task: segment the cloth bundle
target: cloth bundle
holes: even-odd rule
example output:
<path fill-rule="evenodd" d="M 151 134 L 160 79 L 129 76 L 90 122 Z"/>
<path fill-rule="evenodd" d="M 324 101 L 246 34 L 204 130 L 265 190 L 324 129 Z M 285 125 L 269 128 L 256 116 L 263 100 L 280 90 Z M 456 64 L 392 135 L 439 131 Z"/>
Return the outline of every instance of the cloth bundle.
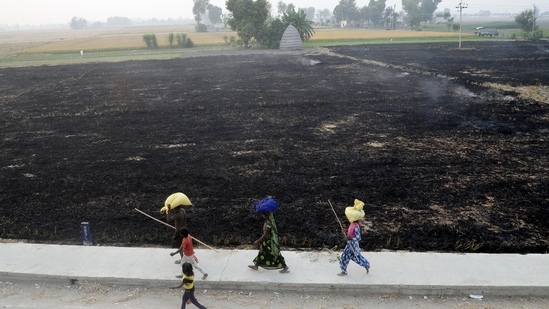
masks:
<path fill-rule="evenodd" d="M 273 212 L 278 209 L 278 204 L 274 198 L 270 197 L 265 197 L 265 198 L 259 201 L 253 203 L 253 207 L 255 212 L 260 213 Z"/>
<path fill-rule="evenodd" d="M 345 210 L 345 214 L 347 218 L 351 223 L 359 220 L 365 217 L 365 213 L 363 209 L 364 205 L 365 204 L 361 201 L 355 198 L 354 205 L 346 208 Z"/>
<path fill-rule="evenodd" d="M 173 209 L 180 206 L 192 206 L 192 204 L 188 197 L 184 194 L 180 192 L 176 192 L 178 193 L 171 194 L 166 200 L 164 205 L 160 210 L 161 213 L 165 213 L 172 209 Z"/>

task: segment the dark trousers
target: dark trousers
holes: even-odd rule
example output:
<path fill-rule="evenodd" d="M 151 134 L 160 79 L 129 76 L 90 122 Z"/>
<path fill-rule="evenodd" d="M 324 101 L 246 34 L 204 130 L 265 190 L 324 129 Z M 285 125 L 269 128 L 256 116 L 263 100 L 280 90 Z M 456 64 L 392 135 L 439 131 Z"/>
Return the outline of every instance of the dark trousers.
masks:
<path fill-rule="evenodd" d="M 192 304 L 201 309 L 206 309 L 206 307 L 205 307 L 198 302 L 194 295 L 194 289 L 192 289 L 192 290 L 184 292 L 182 299 L 181 309 L 185 309 L 186 307 L 187 301 L 190 300 Z"/>

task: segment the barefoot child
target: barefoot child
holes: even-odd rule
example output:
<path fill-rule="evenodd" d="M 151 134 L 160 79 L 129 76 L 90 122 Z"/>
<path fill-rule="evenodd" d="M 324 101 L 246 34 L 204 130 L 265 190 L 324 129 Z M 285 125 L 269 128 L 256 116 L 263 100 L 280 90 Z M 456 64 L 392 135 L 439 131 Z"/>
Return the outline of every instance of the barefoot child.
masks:
<path fill-rule="evenodd" d="M 187 262 L 182 263 L 183 278 L 179 286 L 171 287 L 171 289 L 177 289 L 183 287 L 185 290 L 183 294 L 182 299 L 181 309 L 185 309 L 187 304 L 189 301 L 196 306 L 201 309 L 207 309 L 198 302 L 194 295 L 194 289 L 195 291 L 194 283 L 194 279 L 193 266 Z"/>
<path fill-rule="evenodd" d="M 195 268 L 203 274 L 202 280 L 206 279 L 208 275 L 198 264 L 198 259 L 195 254 L 192 241 L 192 237 L 189 233 L 188 228 L 183 227 L 178 231 L 182 239 L 179 249 L 177 251 L 170 253 L 170 256 L 173 256 L 177 254 L 181 254 L 182 258 L 181 263 L 186 262 L 191 264 Z"/>

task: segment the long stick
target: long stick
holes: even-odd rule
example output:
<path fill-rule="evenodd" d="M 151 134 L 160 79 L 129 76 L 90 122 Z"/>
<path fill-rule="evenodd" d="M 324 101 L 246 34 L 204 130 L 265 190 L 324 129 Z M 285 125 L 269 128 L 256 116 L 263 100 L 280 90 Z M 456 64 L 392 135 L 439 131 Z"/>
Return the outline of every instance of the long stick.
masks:
<path fill-rule="evenodd" d="M 175 229 L 175 227 L 169 224 L 157 219 L 142 211 L 136 208 L 133 209 L 140 213 L 160 223 L 172 228 L 173 229 Z"/>
<path fill-rule="evenodd" d="M 334 208 L 329 199 L 328 201 L 335 216 L 342 230 L 343 233 L 344 229 L 344 228 L 336 213 Z"/>
<path fill-rule="evenodd" d="M 136 208 L 134 208 L 134 210 L 156 221 L 174 229 L 175 229 L 175 227 L 169 224 L 157 219 L 142 211 Z M 219 252 L 216 249 L 207 245 L 201 241 L 197 239 L 193 236 L 193 240 L 194 240 L 208 248 L 214 250 L 215 252 Z"/>
<path fill-rule="evenodd" d="M 345 234 L 343 226 L 337 215 L 333 206 L 330 201 L 329 199 L 328 201 L 336 218 L 342 230 L 343 235 L 346 237 L 348 236 Z M 351 246 L 350 246 L 356 258 L 358 259 L 357 253 L 353 247 Z"/>

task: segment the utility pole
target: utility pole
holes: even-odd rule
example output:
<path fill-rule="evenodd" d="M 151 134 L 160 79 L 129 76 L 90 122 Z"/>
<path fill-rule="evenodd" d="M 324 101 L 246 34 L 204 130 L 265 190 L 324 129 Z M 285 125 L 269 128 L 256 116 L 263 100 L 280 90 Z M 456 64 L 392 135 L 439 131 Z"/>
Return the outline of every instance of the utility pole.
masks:
<path fill-rule="evenodd" d="M 393 28 L 392 30 L 396 30 L 396 23 L 397 17 L 396 8 L 396 4 L 394 4 L 393 9 L 393 13 L 391 17 L 392 18 L 392 22 Z"/>
<path fill-rule="evenodd" d="M 532 39 L 534 39 L 535 26 L 536 16 L 536 5 L 534 5 L 533 8 L 533 13 L 532 24 L 533 22 L 532 31 Z"/>
<path fill-rule="evenodd" d="M 466 8 L 467 8 L 467 4 L 464 4 L 463 1 L 460 1 L 459 5 L 455 8 L 458 8 L 459 9 L 460 17 L 460 26 L 459 43 L 459 49 L 461 49 L 462 30 L 462 10 Z"/>

